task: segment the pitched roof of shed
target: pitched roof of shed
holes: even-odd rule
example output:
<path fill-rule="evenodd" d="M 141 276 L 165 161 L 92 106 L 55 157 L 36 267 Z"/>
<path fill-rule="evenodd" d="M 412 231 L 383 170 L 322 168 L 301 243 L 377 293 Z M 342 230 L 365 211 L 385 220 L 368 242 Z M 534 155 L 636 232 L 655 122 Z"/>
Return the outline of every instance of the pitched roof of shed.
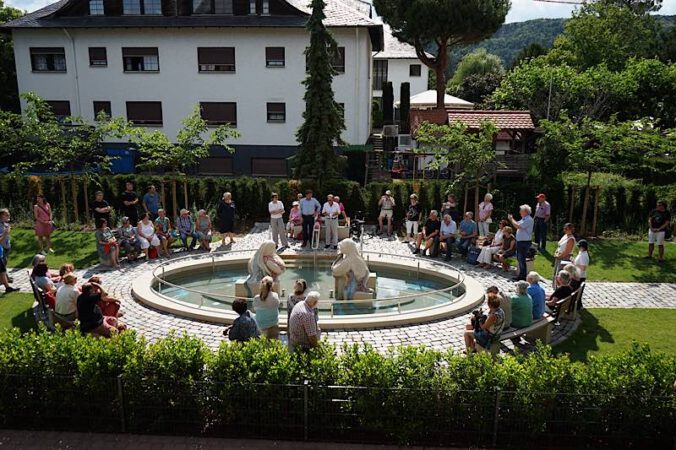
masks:
<path fill-rule="evenodd" d="M 456 121 L 460 122 L 466 125 L 471 129 L 475 129 L 479 128 L 482 121 L 487 120 L 491 120 L 499 130 L 504 130 L 508 129 L 517 130 L 530 130 L 535 128 L 531 115 L 529 111 L 513 111 L 491 110 L 447 110 L 448 123 Z"/>

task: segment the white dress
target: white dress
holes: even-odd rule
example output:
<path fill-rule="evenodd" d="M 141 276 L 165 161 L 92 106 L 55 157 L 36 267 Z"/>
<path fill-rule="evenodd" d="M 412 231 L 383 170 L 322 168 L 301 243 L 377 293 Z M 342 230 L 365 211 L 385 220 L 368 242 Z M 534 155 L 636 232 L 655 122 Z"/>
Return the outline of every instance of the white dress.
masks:
<path fill-rule="evenodd" d="M 576 257 L 574 261 L 575 266 L 577 267 L 581 278 L 586 278 L 587 274 L 586 273 L 586 269 L 589 265 L 589 256 L 587 251 L 580 251 Z M 583 270 L 579 267 L 585 266 L 585 270 Z"/>
<path fill-rule="evenodd" d="M 140 225 L 142 234 L 146 236 L 151 236 L 150 242 L 143 236 L 139 232 L 138 236 L 137 236 L 141 244 L 141 249 L 147 249 L 151 246 L 156 247 L 160 245 L 160 242 L 158 238 L 155 233 L 154 225 L 150 221 L 146 224 L 141 221 L 139 224 Z"/>
<path fill-rule="evenodd" d="M 477 259 L 478 264 L 491 264 L 493 255 L 497 253 L 501 249 L 503 240 L 503 233 L 500 228 L 496 233 L 494 237 L 493 241 L 491 245 L 482 247 L 480 254 Z"/>

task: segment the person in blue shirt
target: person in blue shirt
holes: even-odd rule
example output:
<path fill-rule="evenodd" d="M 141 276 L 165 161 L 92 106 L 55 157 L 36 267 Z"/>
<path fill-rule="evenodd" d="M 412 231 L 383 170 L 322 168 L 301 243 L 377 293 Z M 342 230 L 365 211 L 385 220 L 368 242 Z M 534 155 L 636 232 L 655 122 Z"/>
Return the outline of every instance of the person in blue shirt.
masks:
<path fill-rule="evenodd" d="M 231 341 L 245 342 L 260 336 L 260 330 L 259 332 L 254 316 L 253 318 L 247 308 L 247 303 L 245 299 L 238 298 L 233 301 L 232 309 L 240 316 L 234 320 L 232 325 L 226 328 L 223 333 Z"/>
<path fill-rule="evenodd" d="M 460 240 L 457 246 L 462 255 L 466 256 L 473 241 L 478 235 L 478 227 L 476 223 L 473 219 L 473 213 L 468 211 L 465 214 L 464 220 L 462 220 L 459 227 L 460 233 Z"/>
<path fill-rule="evenodd" d="M 545 314 L 545 290 L 539 285 L 540 278 L 539 274 L 533 271 L 528 273 L 527 280 L 529 286 L 527 289 L 527 293 L 531 296 L 532 302 L 532 310 L 533 320 L 539 320 Z"/>
<path fill-rule="evenodd" d="M 153 184 L 148 187 L 148 191 L 143 197 L 142 205 L 145 211 L 150 214 L 150 220 L 154 222 L 158 216 L 158 212 L 160 208 L 160 196 Z"/>
<path fill-rule="evenodd" d="M 303 242 L 302 247 L 306 247 L 307 243 L 311 240 L 314 223 L 321 210 L 321 206 L 318 200 L 313 197 L 313 191 L 307 190 L 304 198 L 300 200 L 299 205 L 302 218 L 302 228 Z"/>
<path fill-rule="evenodd" d="M 511 213 L 507 216 L 512 225 L 516 230 L 516 238 L 517 242 L 516 247 L 516 256 L 518 261 L 519 271 L 518 275 L 514 279 L 515 281 L 526 280 L 527 269 L 526 262 L 526 258 L 531 245 L 534 222 L 533 218 L 531 216 L 531 207 L 526 204 L 520 206 L 520 213 L 521 219 L 517 222 Z"/>

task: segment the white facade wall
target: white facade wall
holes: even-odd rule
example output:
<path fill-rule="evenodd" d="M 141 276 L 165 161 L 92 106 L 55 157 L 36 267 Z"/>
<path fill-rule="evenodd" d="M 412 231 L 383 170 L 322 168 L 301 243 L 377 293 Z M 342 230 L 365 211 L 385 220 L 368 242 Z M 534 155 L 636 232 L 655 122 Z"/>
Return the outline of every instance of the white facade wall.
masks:
<path fill-rule="evenodd" d="M 428 76 L 429 68 L 416 58 L 408 59 L 399 58 L 395 59 L 388 59 L 388 74 L 387 81 L 393 83 L 394 97 L 395 103 L 400 101 L 400 85 L 405 82 L 410 82 L 410 92 L 411 96 L 418 94 L 427 90 L 428 82 Z M 410 77 L 410 65 L 415 64 L 421 65 L 421 77 Z M 382 90 L 373 90 L 373 97 L 382 97 Z"/>
<path fill-rule="evenodd" d="M 19 93 L 33 91 L 46 100 L 70 100 L 71 114 L 93 119 L 93 101 L 111 101 L 112 116 L 126 116 L 126 101 L 162 101 L 163 131 L 173 139 L 181 125 L 182 118 L 189 114 L 193 106 L 201 101 L 237 102 L 237 128 L 242 136 L 231 143 L 241 145 L 297 145 L 295 134 L 302 122 L 305 69 L 304 49 L 309 45 L 309 36 L 304 29 L 261 28 L 188 28 L 138 29 L 14 29 L 13 34 Z M 331 29 L 340 47 L 345 47 L 345 73 L 336 76 L 333 83 L 336 101 L 345 104 L 346 129 L 342 137 L 349 144 L 364 144 L 369 136 L 370 126 L 372 49 L 367 29 L 362 28 Z M 235 47 L 236 73 L 198 73 L 197 47 Z M 122 47 L 158 47 L 160 69 L 159 73 L 127 73 L 123 72 Z M 29 47 L 65 47 L 67 73 L 32 73 Z M 285 68 L 266 68 L 265 47 L 285 47 Z M 286 102 L 286 123 L 267 123 L 266 106 L 268 102 Z M 107 47 L 108 67 L 89 67 L 88 47 Z"/>

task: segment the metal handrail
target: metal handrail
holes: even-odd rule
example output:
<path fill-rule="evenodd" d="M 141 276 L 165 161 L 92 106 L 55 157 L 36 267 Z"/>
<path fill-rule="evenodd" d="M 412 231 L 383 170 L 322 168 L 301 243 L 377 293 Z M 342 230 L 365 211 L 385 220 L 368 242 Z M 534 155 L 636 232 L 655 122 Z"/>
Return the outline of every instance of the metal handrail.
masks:
<path fill-rule="evenodd" d="M 379 302 L 398 302 L 398 307 L 401 308 L 401 302 L 409 299 L 449 292 L 459 287 L 464 284 L 465 276 L 450 265 L 444 262 L 438 261 L 426 261 L 436 265 L 440 265 L 450 268 L 458 274 L 458 282 L 448 287 L 417 294 L 409 294 L 402 296 L 379 299 L 347 300 L 320 300 L 317 305 L 355 304 Z M 253 298 L 202 291 L 198 289 L 190 288 L 167 281 L 156 273 L 161 269 L 163 277 L 164 275 L 166 266 L 185 260 L 195 260 L 195 255 L 190 255 L 177 258 L 163 262 L 152 270 L 153 281 L 158 282 L 159 293 L 173 301 L 178 301 L 161 293 L 162 285 L 183 290 L 197 294 L 203 297 L 206 296 L 216 300 L 224 300 L 240 298 L 251 302 Z M 224 256 L 236 253 L 255 253 L 257 249 L 245 249 L 241 250 L 229 250 L 209 253 L 198 257 L 198 259 L 205 259 L 210 258 L 214 269 L 215 265 L 216 256 Z M 411 256 L 381 252 L 368 251 L 364 251 L 367 255 L 367 260 L 370 260 L 369 255 L 374 255 L 410 259 Z M 417 267 L 419 279 L 420 261 L 418 261 Z M 316 263 L 316 252 L 313 252 L 315 257 Z"/>

